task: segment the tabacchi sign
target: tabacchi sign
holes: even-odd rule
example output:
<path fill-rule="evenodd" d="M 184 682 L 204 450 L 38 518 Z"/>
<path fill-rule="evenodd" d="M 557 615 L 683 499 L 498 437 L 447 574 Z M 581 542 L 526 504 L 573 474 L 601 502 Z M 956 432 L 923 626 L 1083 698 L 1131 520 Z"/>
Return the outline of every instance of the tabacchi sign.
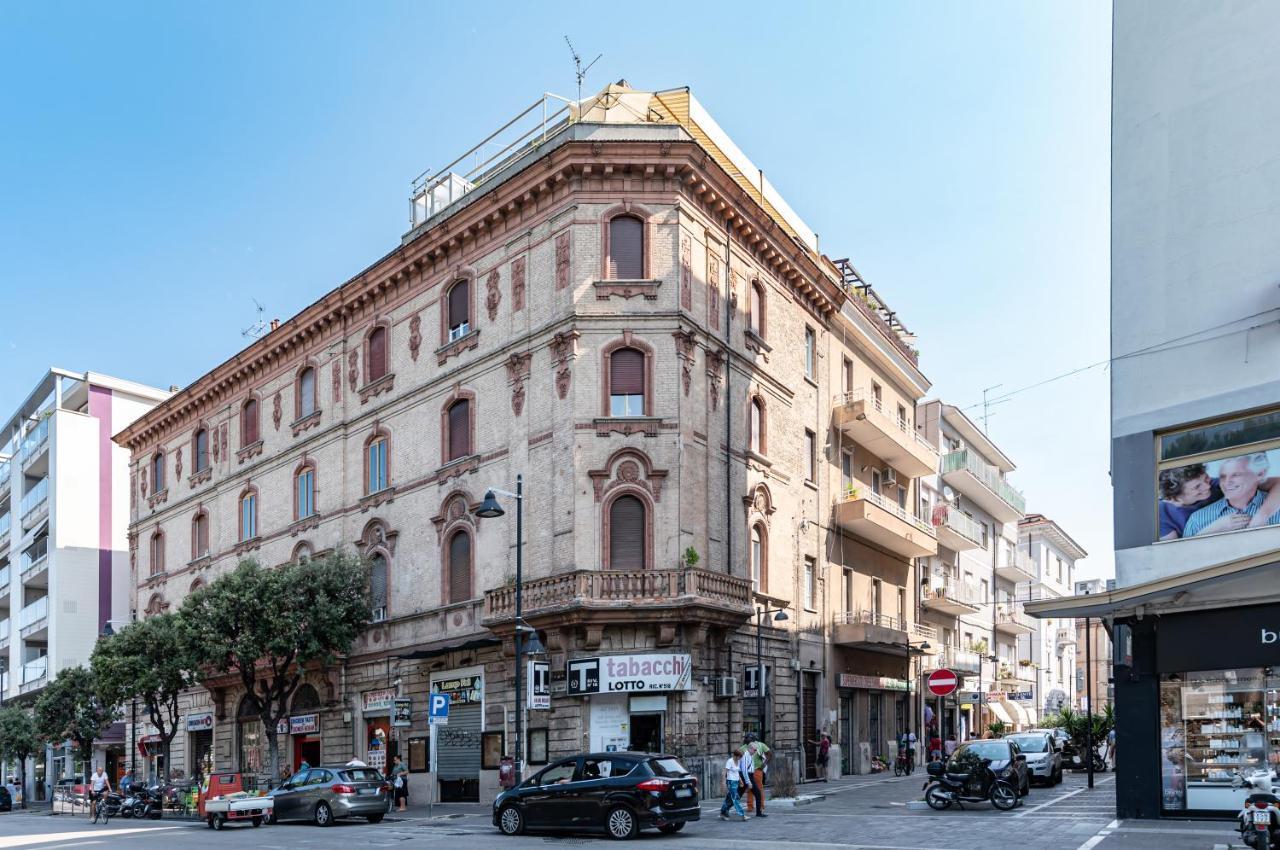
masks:
<path fill-rule="evenodd" d="M 639 655 L 597 657 L 570 660 L 567 665 L 567 694 L 572 695 L 603 693 L 658 692 L 689 690 L 691 681 L 691 657 L 686 654 L 647 654 Z"/>

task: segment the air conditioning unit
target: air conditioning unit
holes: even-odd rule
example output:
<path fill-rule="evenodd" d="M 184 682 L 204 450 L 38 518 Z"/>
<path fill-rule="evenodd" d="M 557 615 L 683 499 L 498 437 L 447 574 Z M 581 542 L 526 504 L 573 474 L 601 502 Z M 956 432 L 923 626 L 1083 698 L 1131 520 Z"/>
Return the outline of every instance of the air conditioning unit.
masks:
<path fill-rule="evenodd" d="M 730 676 L 721 676 L 715 678 L 715 699 L 721 699 L 734 698 L 739 696 L 740 692 L 739 688 L 740 682 L 736 677 Z"/>
<path fill-rule="evenodd" d="M 887 485 L 896 485 L 898 482 L 896 471 L 892 468 L 887 467 L 883 471 L 884 483 Z"/>
<path fill-rule="evenodd" d="M 386 606 L 374 608 L 371 613 L 370 621 L 375 623 L 386 621 Z"/>

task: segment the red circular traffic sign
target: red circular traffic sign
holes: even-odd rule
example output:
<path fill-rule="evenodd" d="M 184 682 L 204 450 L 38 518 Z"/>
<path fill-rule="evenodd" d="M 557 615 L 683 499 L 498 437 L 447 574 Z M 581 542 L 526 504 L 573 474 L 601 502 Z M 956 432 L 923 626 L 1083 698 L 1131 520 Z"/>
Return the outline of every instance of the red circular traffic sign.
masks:
<path fill-rule="evenodd" d="M 959 682 L 957 674 L 948 669 L 943 668 L 934 671 L 929 675 L 927 683 L 930 693 L 939 697 L 948 696 L 957 690 Z"/>

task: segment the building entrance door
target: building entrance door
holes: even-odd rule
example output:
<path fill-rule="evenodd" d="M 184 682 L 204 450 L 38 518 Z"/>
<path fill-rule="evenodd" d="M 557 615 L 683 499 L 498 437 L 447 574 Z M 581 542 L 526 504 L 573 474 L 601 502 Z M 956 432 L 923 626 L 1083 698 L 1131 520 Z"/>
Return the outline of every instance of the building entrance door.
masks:
<path fill-rule="evenodd" d="M 630 715 L 630 749 L 634 751 L 651 752 L 663 752 L 663 712 L 656 713 L 639 713 Z"/>
<path fill-rule="evenodd" d="M 803 680 L 801 699 L 802 722 L 801 739 L 804 743 L 804 777 L 808 780 L 817 779 L 816 760 L 816 746 L 813 742 L 818 740 L 819 732 L 817 726 L 817 689 L 816 674 L 805 672 Z"/>
<path fill-rule="evenodd" d="M 841 758 L 840 774 L 853 774 L 854 757 L 853 752 L 855 736 L 854 731 L 854 719 L 853 698 L 852 694 L 846 691 L 841 693 L 839 701 L 838 727 L 836 737 L 840 748 Z"/>

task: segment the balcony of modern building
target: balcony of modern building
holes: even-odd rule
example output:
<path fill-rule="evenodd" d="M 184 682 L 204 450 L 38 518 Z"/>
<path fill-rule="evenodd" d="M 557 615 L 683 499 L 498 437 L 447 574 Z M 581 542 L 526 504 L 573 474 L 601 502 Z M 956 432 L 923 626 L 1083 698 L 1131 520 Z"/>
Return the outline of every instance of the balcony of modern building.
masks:
<path fill-rule="evenodd" d="M 32 599 L 19 611 L 18 624 L 21 638 L 27 642 L 42 642 L 47 641 L 49 620 L 49 600 L 47 595 L 41 595 Z"/>
<path fill-rule="evenodd" d="M 909 645 L 918 647 L 929 642 L 930 646 L 926 652 L 930 654 L 937 650 L 938 631 L 927 624 L 907 622 L 903 617 L 880 613 L 869 610 L 855 610 L 838 613 L 833 618 L 832 643 L 842 646 L 893 655 L 906 656 Z"/>
<path fill-rule="evenodd" d="M 983 545 L 984 534 L 981 524 L 952 505 L 942 503 L 934 506 L 930 519 L 936 531 L 939 545 L 956 552 L 977 548 Z"/>
<path fill-rule="evenodd" d="M 833 421 L 841 432 L 908 478 L 915 478 L 936 473 L 938 466 L 938 449 L 918 434 L 911 425 L 910 413 L 906 407 L 899 407 L 896 412 L 887 411 L 880 396 L 863 388 L 836 395 L 833 401 Z"/>
<path fill-rule="evenodd" d="M 1036 574 L 1035 567 L 1026 553 L 1019 550 L 1002 547 L 998 552 L 995 567 L 995 574 L 1001 579 L 1018 584 L 1028 583 L 1035 580 Z"/>
<path fill-rule="evenodd" d="M 902 506 L 864 486 L 853 486 L 846 490 L 834 505 L 835 522 L 843 530 L 896 554 L 910 558 L 936 554 L 938 544 L 935 530 L 930 524 Z"/>
<path fill-rule="evenodd" d="M 944 646 L 933 656 L 932 663 L 935 669 L 945 668 L 962 675 L 975 675 L 981 670 L 981 656 L 977 652 L 955 646 Z"/>
<path fill-rule="evenodd" d="M 26 489 L 21 499 L 19 511 L 23 530 L 27 530 L 33 527 L 48 516 L 49 477 L 45 476 L 37 479 L 26 478 Z"/>
<path fill-rule="evenodd" d="M 584 627 L 587 646 L 598 645 L 604 626 L 612 625 L 658 624 L 658 642 L 669 643 L 676 639 L 676 625 L 736 628 L 752 617 L 753 590 L 750 579 L 704 569 L 680 568 L 672 569 L 578 569 L 524 582 L 522 594 L 522 618 L 536 628 Z M 483 624 L 497 634 L 510 634 L 514 629 L 516 588 L 513 584 L 486 591 Z"/>
<path fill-rule="evenodd" d="M 20 669 L 21 676 L 20 693 L 25 694 L 43 687 L 46 682 L 48 670 L 48 655 L 39 655 L 25 662 Z"/>
<path fill-rule="evenodd" d="M 989 464 L 974 450 L 966 448 L 950 452 L 942 457 L 942 480 L 975 503 L 1000 522 L 1013 522 L 1021 518 L 1025 510 L 1025 498 L 1023 494 L 1007 482 L 998 468 Z"/>
<path fill-rule="evenodd" d="M 996 606 L 994 622 L 995 629 L 1008 635 L 1020 635 L 1033 633 L 1036 629 L 1035 620 L 1029 616 L 1023 611 L 1022 604 L 1018 602 L 1004 602 Z"/>
<path fill-rule="evenodd" d="M 24 588 L 33 588 L 48 589 L 49 542 L 49 535 L 41 534 L 35 541 L 22 552 L 20 563 L 20 580 Z"/>
<path fill-rule="evenodd" d="M 3 616 L 0 620 L 0 651 L 5 655 L 3 665 L 0 665 L 0 669 L 7 669 L 7 661 L 8 649 L 11 643 L 11 639 L 12 622 L 9 616 L 7 608 L 1 612 Z"/>
<path fill-rule="evenodd" d="M 0 504 L 0 553 L 4 552 L 9 548 L 11 541 L 12 515 L 8 508 L 7 504 Z"/>
<path fill-rule="evenodd" d="M 37 421 L 28 425 L 20 443 L 19 453 L 21 466 L 24 473 L 35 475 L 47 474 L 48 464 L 48 451 L 50 431 L 50 417 L 46 415 L 39 415 Z M 42 465 L 41 469 L 36 468 L 37 464 Z"/>
<path fill-rule="evenodd" d="M 979 586 L 968 583 L 951 574 L 936 570 L 923 590 L 921 604 L 928 610 L 955 617 L 977 614 L 985 602 L 982 590 Z"/>

